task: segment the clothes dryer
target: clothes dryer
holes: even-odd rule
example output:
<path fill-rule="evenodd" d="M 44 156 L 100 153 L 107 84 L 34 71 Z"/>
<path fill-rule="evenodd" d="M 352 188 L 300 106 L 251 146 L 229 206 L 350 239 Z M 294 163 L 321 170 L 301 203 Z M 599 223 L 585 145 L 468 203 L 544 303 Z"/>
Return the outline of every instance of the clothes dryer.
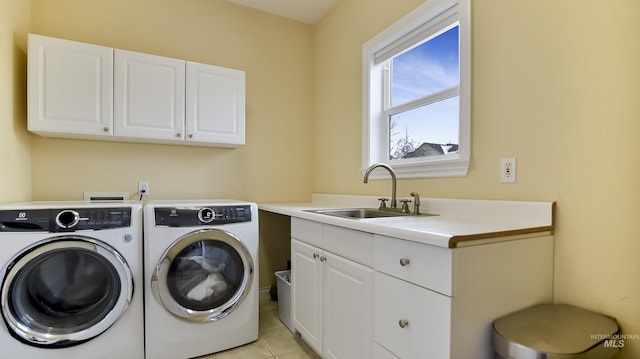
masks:
<path fill-rule="evenodd" d="M 0 345 L 2 357 L 20 359 L 139 359 L 144 357 L 142 267 L 142 205 L 135 203 L 36 202 L 0 207 L 0 296 L 2 320 L 0 324 Z"/>
<path fill-rule="evenodd" d="M 171 359 L 190 358 L 220 351 L 258 340 L 258 213 L 256 204 L 231 200 L 204 200 L 200 201 L 151 201 L 144 207 L 145 315 L 146 359 Z"/>

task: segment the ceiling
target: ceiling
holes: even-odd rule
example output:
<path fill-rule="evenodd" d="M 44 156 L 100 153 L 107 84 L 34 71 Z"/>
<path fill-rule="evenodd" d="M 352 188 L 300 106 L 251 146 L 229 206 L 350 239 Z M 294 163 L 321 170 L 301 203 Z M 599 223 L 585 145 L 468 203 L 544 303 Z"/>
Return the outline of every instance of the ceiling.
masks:
<path fill-rule="evenodd" d="M 336 4 L 338 0 L 227 0 L 227 1 L 246 6 L 270 13 L 311 24 L 315 24 Z"/>

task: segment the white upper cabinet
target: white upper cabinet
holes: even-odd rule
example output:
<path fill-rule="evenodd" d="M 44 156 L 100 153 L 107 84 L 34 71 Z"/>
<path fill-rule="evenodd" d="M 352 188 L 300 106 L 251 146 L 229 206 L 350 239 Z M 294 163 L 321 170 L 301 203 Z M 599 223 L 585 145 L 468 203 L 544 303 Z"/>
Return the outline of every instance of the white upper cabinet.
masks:
<path fill-rule="evenodd" d="M 115 54 L 115 135 L 118 136 L 159 140 L 184 141 L 185 109 L 185 61 L 176 59 L 116 49 Z"/>
<path fill-rule="evenodd" d="M 70 137 L 95 136 L 113 136 L 113 49 L 111 48 L 29 34 L 28 79 L 28 130 L 43 135 L 53 135 L 64 131 Z"/>
<path fill-rule="evenodd" d="M 221 144 L 240 145 L 245 144 L 245 73 L 242 71 L 197 63 L 186 62 L 186 95 L 187 102 L 186 117 L 187 141 L 204 142 L 213 142 Z"/>
<path fill-rule="evenodd" d="M 245 73 L 241 71 L 158 56 L 30 34 L 29 39 L 29 117 L 29 130 L 44 136 L 82 138 L 138 142 L 149 142 L 218 147 L 233 147 L 245 144 Z"/>

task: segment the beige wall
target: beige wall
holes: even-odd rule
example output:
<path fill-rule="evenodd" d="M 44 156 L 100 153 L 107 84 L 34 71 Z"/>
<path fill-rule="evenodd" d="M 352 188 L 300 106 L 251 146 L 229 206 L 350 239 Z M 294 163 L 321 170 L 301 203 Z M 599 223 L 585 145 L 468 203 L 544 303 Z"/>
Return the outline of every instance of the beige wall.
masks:
<path fill-rule="evenodd" d="M 30 2 L 22 0 L 0 0 L 0 168 L 0 203 L 16 202 L 29 200 L 31 196 L 31 189 L 30 140 L 26 130 L 26 35 L 29 30 L 30 8 Z"/>
<path fill-rule="evenodd" d="M 138 179 L 150 180 L 150 199 L 221 198 L 236 198 L 256 201 L 305 200 L 309 197 L 311 181 L 310 145 L 311 127 L 312 26 L 266 14 L 220 0 L 135 0 L 84 1 L 62 0 L 32 0 L 32 32 L 62 38 L 239 69 L 246 71 L 247 91 L 246 146 L 236 149 L 228 149 L 50 139 L 33 136 L 33 198 L 39 200 L 81 199 L 83 191 L 123 191 L 136 192 Z"/>
<path fill-rule="evenodd" d="M 472 3 L 473 39 L 472 159 L 469 174 L 466 178 L 399 180 L 398 193 L 405 196 L 415 190 L 425 197 L 536 200 L 557 201 L 557 222 L 554 297 L 556 302 L 570 303 L 617 317 L 625 334 L 640 334 L 640 140 L 640 30 L 640 3 L 636 0 L 597 1 L 593 0 L 529 1 L 483 0 Z M 391 190 L 388 180 L 363 184 L 360 170 L 361 122 L 361 45 L 422 2 L 418 0 L 395 2 L 380 0 L 344 0 L 316 29 L 317 63 L 315 70 L 317 107 L 314 121 L 315 143 L 313 190 L 320 193 L 386 194 Z M 499 184 L 499 159 L 512 156 L 518 158 L 518 183 Z M 640 340 L 627 340 L 621 358 L 640 358 Z"/>
<path fill-rule="evenodd" d="M 30 198 L 30 179 L 35 200 L 80 198 L 82 191 L 114 190 L 135 192 L 138 178 L 151 181 L 152 198 L 238 197 L 261 202 L 307 200 L 311 192 L 362 194 L 388 194 L 388 180 L 363 184 L 360 170 L 361 122 L 361 46 L 367 40 L 422 3 L 422 1 L 344 0 L 315 28 L 232 5 L 221 0 L 161 0 L 113 1 L 32 0 L 31 32 L 247 70 L 247 145 L 235 150 L 49 139 L 32 136 L 31 156 L 24 125 L 24 77 L 28 0 L 0 0 L 0 74 L 14 79 L 12 84 L 0 83 L 0 153 L 4 166 L 0 176 L 0 203 Z M 557 201 L 556 254 L 554 300 L 574 304 L 617 317 L 625 334 L 640 334 L 640 240 L 640 141 L 635 140 L 640 132 L 640 40 L 640 2 L 633 0 L 598 1 L 594 0 L 528 1 L 487 0 L 473 3 L 473 58 L 472 161 L 468 177 L 462 178 L 399 181 L 399 194 L 405 195 L 415 190 L 425 197 L 479 198 Z M 518 184 L 499 184 L 499 158 L 518 157 Z M 640 358 L 640 340 L 627 340 L 621 358 Z M 275 262 L 263 274 L 282 267 L 280 255 L 265 254 Z M 279 219 L 274 219 L 277 229 L 266 227 L 268 233 L 280 233 Z"/>

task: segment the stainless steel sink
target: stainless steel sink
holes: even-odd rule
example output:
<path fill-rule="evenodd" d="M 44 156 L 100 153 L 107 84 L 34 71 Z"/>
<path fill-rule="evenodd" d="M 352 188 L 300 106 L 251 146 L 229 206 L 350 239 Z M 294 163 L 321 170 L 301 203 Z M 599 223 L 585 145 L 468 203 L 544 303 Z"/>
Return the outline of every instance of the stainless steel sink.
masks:
<path fill-rule="evenodd" d="M 342 208 L 340 209 L 329 209 L 307 210 L 309 212 L 334 216 L 346 218 L 361 219 L 370 218 L 393 217 L 404 216 L 414 216 L 414 213 L 403 213 L 399 211 L 386 210 L 382 210 L 373 208 Z"/>

